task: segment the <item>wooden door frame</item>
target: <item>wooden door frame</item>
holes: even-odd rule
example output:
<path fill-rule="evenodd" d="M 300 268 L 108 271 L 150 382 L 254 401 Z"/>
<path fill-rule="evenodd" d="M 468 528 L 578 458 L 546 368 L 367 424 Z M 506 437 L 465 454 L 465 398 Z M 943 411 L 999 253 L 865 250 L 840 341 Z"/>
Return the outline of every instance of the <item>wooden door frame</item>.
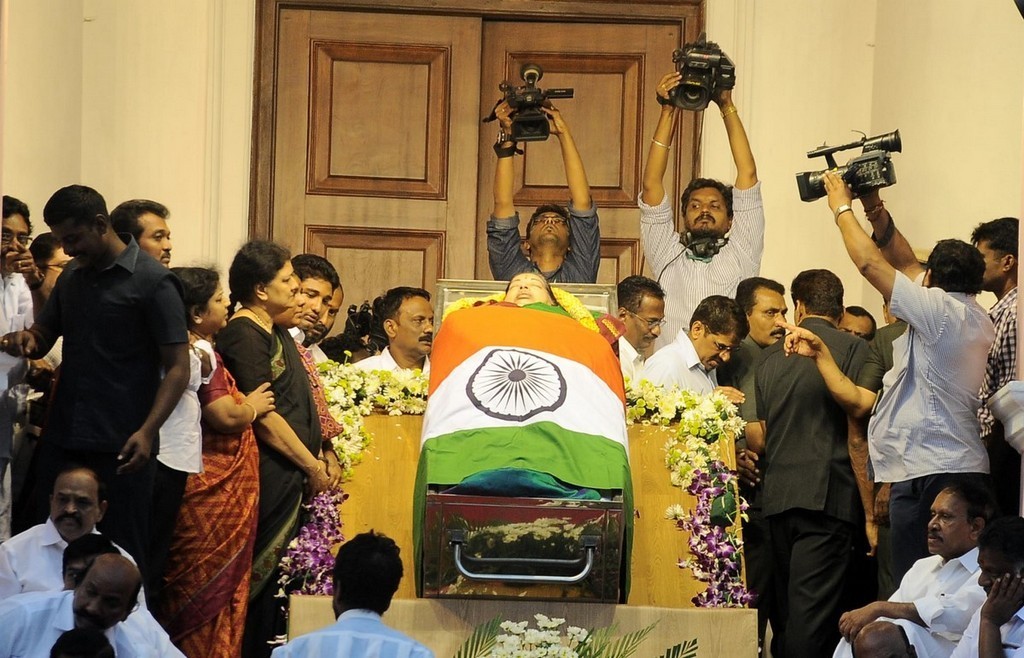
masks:
<path fill-rule="evenodd" d="M 326 10 L 354 10 L 378 13 L 463 16 L 494 20 L 540 20 L 556 18 L 565 22 L 595 22 L 641 24 L 678 24 L 684 42 L 695 39 L 704 24 L 704 0 L 631 0 L 629 16 L 623 16 L 621 0 L 545 2 L 536 0 L 257 0 L 256 17 L 253 114 L 250 175 L 249 238 L 272 239 L 271 219 L 274 194 L 274 162 L 276 138 L 277 41 L 281 12 L 287 9 Z M 692 142 L 697 145 L 692 154 L 691 170 L 698 174 L 700 150 L 700 122 L 694 122 Z M 686 19 L 696 18 L 687 31 Z"/>

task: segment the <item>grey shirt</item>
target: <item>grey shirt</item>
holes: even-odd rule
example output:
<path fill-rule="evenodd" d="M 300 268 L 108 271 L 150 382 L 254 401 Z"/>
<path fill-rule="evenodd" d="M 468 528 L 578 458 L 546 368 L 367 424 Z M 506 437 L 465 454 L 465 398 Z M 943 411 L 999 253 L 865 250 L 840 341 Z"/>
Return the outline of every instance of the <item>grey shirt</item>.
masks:
<path fill-rule="evenodd" d="M 600 262 L 600 229 L 596 206 L 592 203 L 590 209 L 582 211 L 576 209 L 569 203 L 569 249 L 561 266 L 552 272 L 541 272 L 551 283 L 595 283 Z M 487 223 L 487 242 L 490 270 L 495 280 L 509 280 L 517 274 L 534 271 L 538 269 L 523 252 L 519 228 L 520 218 L 518 212 L 514 216 L 505 218 L 490 217 Z"/>

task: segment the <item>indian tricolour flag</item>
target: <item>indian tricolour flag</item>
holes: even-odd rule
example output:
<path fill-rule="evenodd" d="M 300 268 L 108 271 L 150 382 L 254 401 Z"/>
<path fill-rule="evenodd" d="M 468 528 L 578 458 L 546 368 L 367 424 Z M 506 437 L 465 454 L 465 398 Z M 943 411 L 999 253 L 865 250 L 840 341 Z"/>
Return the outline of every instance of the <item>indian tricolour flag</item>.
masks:
<path fill-rule="evenodd" d="M 433 345 L 428 403 L 424 419 L 420 465 L 427 484 L 456 484 L 473 473 L 501 467 L 515 467 L 548 473 L 570 485 L 602 490 L 626 490 L 629 480 L 624 390 L 619 363 L 606 339 L 572 319 L 559 313 L 502 305 L 487 305 L 456 311 L 445 319 Z"/>

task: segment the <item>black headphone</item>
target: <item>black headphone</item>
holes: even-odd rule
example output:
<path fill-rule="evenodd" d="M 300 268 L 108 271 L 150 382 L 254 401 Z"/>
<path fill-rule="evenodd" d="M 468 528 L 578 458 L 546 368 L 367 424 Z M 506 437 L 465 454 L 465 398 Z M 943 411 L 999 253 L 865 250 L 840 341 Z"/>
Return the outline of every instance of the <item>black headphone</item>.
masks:
<path fill-rule="evenodd" d="M 728 244 L 728 237 L 711 237 L 693 238 L 692 233 L 688 231 L 684 233 L 680 233 L 680 242 L 685 248 L 690 250 L 696 258 L 708 259 L 718 254 L 722 248 Z"/>

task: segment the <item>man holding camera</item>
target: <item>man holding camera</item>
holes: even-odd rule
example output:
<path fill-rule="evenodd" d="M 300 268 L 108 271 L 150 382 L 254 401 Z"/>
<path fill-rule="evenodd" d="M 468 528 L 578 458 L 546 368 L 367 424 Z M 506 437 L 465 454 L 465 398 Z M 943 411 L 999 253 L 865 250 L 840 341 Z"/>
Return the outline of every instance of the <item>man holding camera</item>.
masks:
<path fill-rule="evenodd" d="M 729 89 L 715 89 L 712 99 L 719 108 L 724 122 L 737 172 L 735 184 L 731 187 L 716 180 L 700 178 L 692 180 L 682 194 L 683 232 L 676 232 L 673 211 L 664 184 L 678 110 L 670 93 L 680 85 L 682 74 L 675 72 L 663 77 L 657 86 L 657 100 L 663 106 L 649 151 L 639 201 L 643 247 L 653 272 L 666 291 L 666 325 L 658 342 L 658 348 L 672 341 L 680 329 L 684 327 L 699 302 L 710 295 L 734 296 L 739 280 L 758 275 L 763 249 L 764 216 L 754 157 Z"/>
<path fill-rule="evenodd" d="M 500 121 L 501 131 L 494 149 L 498 157 L 494 182 L 494 207 L 487 224 L 487 242 L 490 268 L 493 277 L 498 280 L 509 280 L 518 273 L 537 270 L 550 282 L 575 283 L 592 283 L 596 281 L 600 257 L 600 240 L 599 221 L 582 161 L 569 129 L 558 110 L 549 104 L 541 108 L 550 121 L 550 132 L 558 137 L 571 200 L 567 209 L 550 203 L 536 208 L 527 225 L 525 255 L 518 228 L 520 219 L 514 205 L 514 155 L 517 151 L 515 142 L 511 140 L 513 110 L 506 101 L 495 107 L 495 116 Z"/>

